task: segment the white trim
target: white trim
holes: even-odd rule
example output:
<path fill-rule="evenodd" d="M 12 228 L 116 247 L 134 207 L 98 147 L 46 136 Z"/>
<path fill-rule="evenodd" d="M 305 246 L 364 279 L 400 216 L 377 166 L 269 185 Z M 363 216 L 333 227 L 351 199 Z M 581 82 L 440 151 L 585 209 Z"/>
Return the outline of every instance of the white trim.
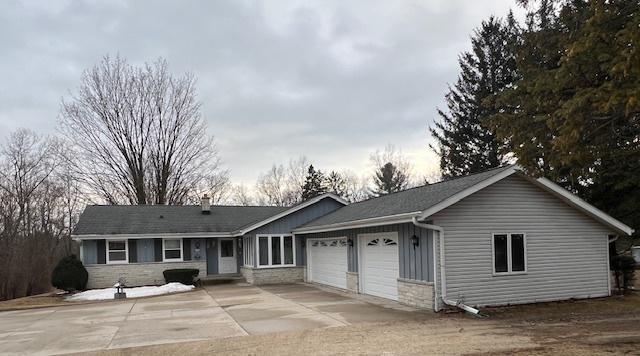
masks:
<path fill-rule="evenodd" d="M 243 258 L 243 267 L 255 267 L 255 263 L 254 259 L 255 255 L 253 253 L 256 249 L 252 247 L 255 242 L 255 237 L 251 235 L 244 235 L 242 244 Z"/>
<path fill-rule="evenodd" d="M 166 233 L 144 234 L 111 234 L 99 235 L 95 234 L 83 235 L 72 235 L 74 241 L 86 240 L 96 240 L 100 239 L 111 240 L 134 239 L 142 239 L 165 238 L 171 239 L 176 238 L 207 238 L 230 237 L 235 237 L 230 233 L 208 233 L 205 232 L 201 233 Z"/>
<path fill-rule="evenodd" d="M 611 280 L 610 259 L 610 242 L 611 244 L 610 238 L 608 233 L 606 236 L 605 234 L 606 248 L 606 254 L 607 264 L 606 273 L 608 285 L 608 296 L 611 296 L 611 288 L 612 288 L 611 284 Z"/>
<path fill-rule="evenodd" d="M 590 204 L 546 178 L 542 177 L 536 179 L 524 176 L 529 180 L 560 198 L 571 205 L 579 209 L 599 221 L 613 228 L 618 232 L 621 232 L 629 236 L 633 234 L 634 230 L 630 227 L 614 218 Z"/>
<path fill-rule="evenodd" d="M 295 229 L 292 231 L 297 234 L 304 233 L 304 234 L 322 232 L 335 231 L 339 230 L 366 227 L 382 226 L 385 225 L 402 223 L 411 222 L 413 218 L 419 215 L 422 211 L 418 211 L 414 212 L 404 213 L 399 214 L 370 218 L 338 223 Z"/>
<path fill-rule="evenodd" d="M 495 232 L 491 234 L 492 263 L 492 275 L 495 277 L 501 276 L 520 275 L 528 274 L 527 244 L 527 238 L 526 233 L 522 232 Z M 507 257 L 507 272 L 497 272 L 495 268 L 495 235 L 505 235 L 507 238 L 507 245 L 506 249 Z M 512 235 L 523 235 L 524 271 L 512 271 L 513 266 L 512 255 Z"/>
<path fill-rule="evenodd" d="M 183 240 L 182 238 L 163 238 L 162 241 L 162 261 L 165 262 L 183 262 L 184 257 Z M 168 240 L 179 240 L 180 244 L 180 258 L 173 258 L 169 259 L 165 258 L 165 252 L 167 249 L 165 247 L 165 241 Z M 177 250 L 175 248 L 171 248 L 167 250 Z"/>
<path fill-rule="evenodd" d="M 332 193 L 326 193 L 313 198 L 308 200 L 282 212 L 266 219 L 236 231 L 233 235 L 243 235 L 250 231 L 254 230 L 260 227 L 270 223 L 288 215 L 302 209 L 314 204 L 326 198 L 331 198 L 340 203 L 344 205 L 348 205 L 348 202 L 336 195 Z"/>
<path fill-rule="evenodd" d="M 259 234 L 255 235 L 256 245 L 257 259 L 256 268 L 270 268 L 291 267 L 295 267 L 297 259 L 296 258 L 296 239 L 294 234 Z M 261 237 L 266 237 L 268 242 L 268 265 L 261 265 L 259 256 L 260 252 L 259 247 L 259 242 Z M 272 237 L 279 237 L 280 243 L 280 253 L 281 263 L 276 265 L 273 264 L 272 247 Z M 284 237 L 291 237 L 292 241 L 292 246 L 293 264 L 285 264 Z"/>
<path fill-rule="evenodd" d="M 115 240 L 105 241 L 105 244 L 106 264 L 128 264 L 129 262 L 129 257 L 128 240 L 126 239 L 118 239 L 120 240 Z M 125 244 L 125 260 L 121 260 L 111 261 L 109 257 L 109 252 L 111 251 L 109 247 L 109 242 L 116 242 L 118 241 L 123 241 Z M 113 252 L 123 251 L 121 250 L 113 250 Z"/>

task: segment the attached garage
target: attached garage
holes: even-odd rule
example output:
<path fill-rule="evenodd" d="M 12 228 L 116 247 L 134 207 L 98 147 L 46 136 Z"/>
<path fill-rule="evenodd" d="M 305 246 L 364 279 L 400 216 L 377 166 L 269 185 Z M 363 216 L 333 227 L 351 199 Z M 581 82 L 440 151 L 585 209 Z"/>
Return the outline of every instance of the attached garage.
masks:
<path fill-rule="evenodd" d="M 313 282 L 324 284 L 335 287 L 345 289 L 347 288 L 346 274 L 348 269 L 347 260 L 347 239 L 346 238 L 318 239 L 310 239 L 307 241 L 308 257 L 308 279 Z"/>
<path fill-rule="evenodd" d="M 389 232 L 387 233 L 376 233 L 359 235 L 360 257 L 360 280 L 362 293 L 398 301 L 399 256 L 398 242 L 398 232 Z"/>

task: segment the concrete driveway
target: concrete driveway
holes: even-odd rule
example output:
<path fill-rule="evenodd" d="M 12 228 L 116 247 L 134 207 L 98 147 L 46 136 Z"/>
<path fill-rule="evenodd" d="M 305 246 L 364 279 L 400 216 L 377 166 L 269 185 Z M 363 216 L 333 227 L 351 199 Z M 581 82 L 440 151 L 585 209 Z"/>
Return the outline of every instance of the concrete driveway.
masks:
<path fill-rule="evenodd" d="M 350 325 L 356 323 L 408 319 L 431 314 L 404 307 L 396 303 L 350 295 L 306 284 L 266 286 L 260 288 L 241 284 L 209 286 L 187 293 L 123 301 L 4 312 L 0 313 L 0 354 L 57 354 L 199 340 L 214 339 L 248 335 Z"/>

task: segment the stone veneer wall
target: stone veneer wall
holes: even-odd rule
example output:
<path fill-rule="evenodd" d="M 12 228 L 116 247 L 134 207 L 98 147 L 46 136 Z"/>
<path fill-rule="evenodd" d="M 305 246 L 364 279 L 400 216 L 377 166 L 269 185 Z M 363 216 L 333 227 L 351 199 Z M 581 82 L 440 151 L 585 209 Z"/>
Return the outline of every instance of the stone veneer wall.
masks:
<path fill-rule="evenodd" d="M 85 267 L 89 275 L 87 286 L 88 289 L 113 287 L 120 277 L 124 277 L 127 286 L 160 285 L 165 283 L 163 271 L 168 269 L 185 268 L 195 268 L 200 270 L 199 276 L 206 276 L 207 272 L 206 261 L 188 261 L 184 262 L 163 262 L 141 263 L 119 264 L 112 264 L 90 265 Z"/>
<path fill-rule="evenodd" d="M 289 283 L 300 282 L 304 280 L 304 267 L 289 267 L 267 268 L 254 268 L 245 266 L 241 268 L 241 272 L 248 283 L 253 285 L 274 284 Z"/>
<path fill-rule="evenodd" d="M 419 308 L 429 309 L 434 310 L 433 287 L 434 287 L 432 282 L 428 282 L 415 280 L 403 279 L 399 278 L 398 281 L 398 301 L 403 304 Z"/>
<path fill-rule="evenodd" d="M 347 290 L 348 290 L 355 293 L 359 293 L 359 276 L 357 272 L 346 272 L 346 278 Z"/>

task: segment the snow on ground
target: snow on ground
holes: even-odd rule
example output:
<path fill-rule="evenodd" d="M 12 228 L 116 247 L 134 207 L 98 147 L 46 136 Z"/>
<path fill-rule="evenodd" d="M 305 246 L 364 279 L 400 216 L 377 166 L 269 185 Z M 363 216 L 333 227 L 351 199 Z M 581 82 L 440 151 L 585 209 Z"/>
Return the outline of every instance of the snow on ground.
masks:
<path fill-rule="evenodd" d="M 167 294 L 172 293 L 189 291 L 195 288 L 194 286 L 173 282 L 175 283 L 170 283 L 160 286 L 149 286 L 130 288 L 124 288 L 127 298 L 134 298 Z M 101 300 L 114 299 L 114 295 L 116 292 L 116 288 L 106 288 L 104 289 L 96 289 L 74 294 L 65 299 L 69 301 L 78 301 Z"/>

